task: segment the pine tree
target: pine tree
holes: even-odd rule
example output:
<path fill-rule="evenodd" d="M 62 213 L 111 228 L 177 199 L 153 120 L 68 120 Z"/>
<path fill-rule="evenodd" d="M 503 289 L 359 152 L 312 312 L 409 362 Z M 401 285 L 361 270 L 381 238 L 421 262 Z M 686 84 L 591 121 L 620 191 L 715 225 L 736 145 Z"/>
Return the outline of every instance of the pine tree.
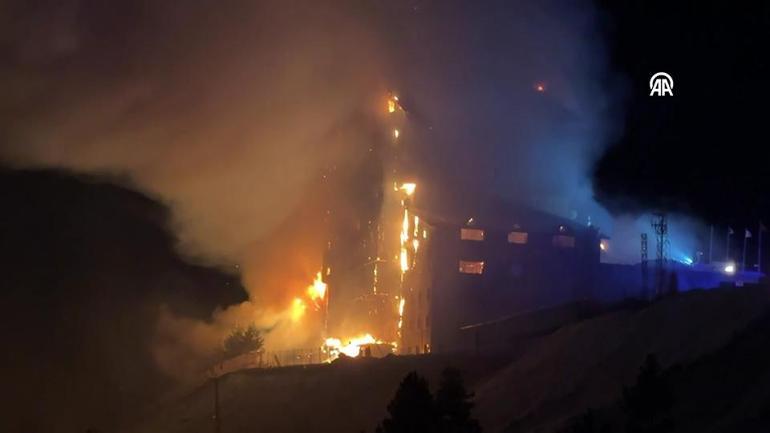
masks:
<path fill-rule="evenodd" d="M 673 404 L 673 398 L 665 376 L 661 374 L 661 369 L 654 355 L 650 354 L 646 358 L 644 363 L 640 369 L 636 384 L 633 388 L 623 390 L 624 406 L 627 416 L 627 432 L 632 433 L 666 433 L 672 431 L 674 426 L 671 412 Z"/>
<path fill-rule="evenodd" d="M 389 404 L 387 408 L 389 415 L 377 429 L 377 433 L 436 433 L 437 420 L 433 397 L 430 392 L 427 381 L 415 372 L 410 372 L 402 381 L 393 399 Z"/>
<path fill-rule="evenodd" d="M 466 390 L 460 371 L 453 368 L 447 368 L 442 373 L 440 385 L 436 395 L 436 407 L 439 423 L 439 430 L 443 433 L 480 433 L 481 429 L 477 420 L 472 417 L 471 412 L 474 405 L 472 401 L 473 395 Z"/>
<path fill-rule="evenodd" d="M 242 327 L 238 325 L 234 327 L 224 340 L 222 344 L 221 354 L 223 359 L 229 359 L 247 353 L 260 350 L 263 346 L 264 340 L 258 328 L 253 323 L 245 327 Z"/>

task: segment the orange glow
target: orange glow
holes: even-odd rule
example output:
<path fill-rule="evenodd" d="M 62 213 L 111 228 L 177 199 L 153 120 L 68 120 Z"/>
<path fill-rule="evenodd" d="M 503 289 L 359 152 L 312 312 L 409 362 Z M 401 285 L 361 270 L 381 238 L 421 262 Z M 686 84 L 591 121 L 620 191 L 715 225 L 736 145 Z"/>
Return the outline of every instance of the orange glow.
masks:
<path fill-rule="evenodd" d="M 399 104 L 399 97 L 393 94 L 388 95 L 387 105 L 387 109 L 388 113 L 392 113 L 396 112 L 396 110 L 401 108 Z"/>
<path fill-rule="evenodd" d="M 375 262 L 373 268 L 373 285 L 372 290 L 375 295 L 377 293 L 378 275 L 378 264 L 380 259 L 378 257 Z"/>
<path fill-rule="evenodd" d="M 400 235 L 400 239 L 402 243 L 402 244 L 408 240 L 409 224 L 409 219 L 408 210 L 405 209 L 403 218 L 402 223 L 402 230 Z"/>
<path fill-rule="evenodd" d="M 413 195 L 416 189 L 416 184 L 414 183 L 403 183 L 399 189 L 405 192 L 407 196 L 409 196 Z"/>
<path fill-rule="evenodd" d="M 399 259 L 401 272 L 403 278 L 403 273 L 409 270 L 408 258 L 406 246 L 409 238 L 409 214 L 407 209 L 404 209 L 404 214 L 402 222 L 402 229 L 400 235 L 400 242 L 401 246 L 400 251 L 400 255 Z"/>
<path fill-rule="evenodd" d="M 327 288 L 327 284 L 322 281 L 321 271 L 318 271 L 313 282 L 307 289 L 307 293 L 310 299 L 314 301 L 319 300 L 323 300 L 325 296 Z"/>
<path fill-rule="evenodd" d="M 546 91 L 546 84 L 542 82 L 539 82 L 535 84 L 534 87 L 536 91 L 542 93 Z"/>
<path fill-rule="evenodd" d="M 341 354 L 351 357 L 358 357 L 361 352 L 361 347 L 371 344 L 388 344 L 384 342 L 376 339 L 370 334 L 369 333 L 350 339 L 349 339 L 347 344 L 343 344 L 341 340 L 337 338 L 326 338 L 324 347 L 331 359 L 335 359 Z"/>
<path fill-rule="evenodd" d="M 306 306 L 303 300 L 299 298 L 294 298 L 291 305 L 290 310 L 290 315 L 292 322 L 297 322 L 302 319 L 304 315 L 306 310 Z"/>

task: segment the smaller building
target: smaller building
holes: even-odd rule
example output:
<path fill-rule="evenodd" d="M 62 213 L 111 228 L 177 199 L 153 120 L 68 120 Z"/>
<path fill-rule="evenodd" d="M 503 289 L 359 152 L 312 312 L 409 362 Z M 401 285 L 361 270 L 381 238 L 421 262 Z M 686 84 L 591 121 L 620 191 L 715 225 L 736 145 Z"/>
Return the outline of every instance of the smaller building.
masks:
<path fill-rule="evenodd" d="M 413 265 L 404 278 L 402 294 L 404 303 L 399 352 L 403 354 L 456 351 L 473 348 L 461 328 L 527 311 L 544 308 L 590 297 L 600 260 L 600 235 L 594 228 L 536 210 L 497 201 L 483 206 L 451 212 L 433 212 L 428 209 L 415 209 L 424 230 L 423 237 Z"/>

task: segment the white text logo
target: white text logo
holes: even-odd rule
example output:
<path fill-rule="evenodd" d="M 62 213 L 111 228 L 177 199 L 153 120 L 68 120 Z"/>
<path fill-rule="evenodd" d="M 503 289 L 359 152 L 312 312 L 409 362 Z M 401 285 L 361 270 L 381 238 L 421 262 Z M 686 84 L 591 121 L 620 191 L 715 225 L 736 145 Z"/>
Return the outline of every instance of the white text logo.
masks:
<path fill-rule="evenodd" d="M 668 74 L 664 72 L 656 72 L 651 78 L 649 84 L 651 90 L 650 92 L 650 96 L 656 95 L 659 96 L 664 96 L 666 95 L 673 96 L 673 89 L 674 85 L 672 77 Z"/>

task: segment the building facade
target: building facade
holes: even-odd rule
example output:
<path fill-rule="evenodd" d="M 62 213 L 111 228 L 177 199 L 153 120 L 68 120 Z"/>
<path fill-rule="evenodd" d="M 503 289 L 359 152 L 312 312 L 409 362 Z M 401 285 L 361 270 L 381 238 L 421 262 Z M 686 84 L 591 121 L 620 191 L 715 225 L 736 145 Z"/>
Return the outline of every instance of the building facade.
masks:
<path fill-rule="evenodd" d="M 500 205 L 452 217 L 423 210 L 418 213 L 426 234 L 412 266 L 406 276 L 403 291 L 405 300 L 400 353 L 447 352 L 470 349 L 473 343 L 463 328 L 520 313 L 554 306 L 591 297 L 600 262 L 600 235 L 595 228 L 529 209 Z"/>

